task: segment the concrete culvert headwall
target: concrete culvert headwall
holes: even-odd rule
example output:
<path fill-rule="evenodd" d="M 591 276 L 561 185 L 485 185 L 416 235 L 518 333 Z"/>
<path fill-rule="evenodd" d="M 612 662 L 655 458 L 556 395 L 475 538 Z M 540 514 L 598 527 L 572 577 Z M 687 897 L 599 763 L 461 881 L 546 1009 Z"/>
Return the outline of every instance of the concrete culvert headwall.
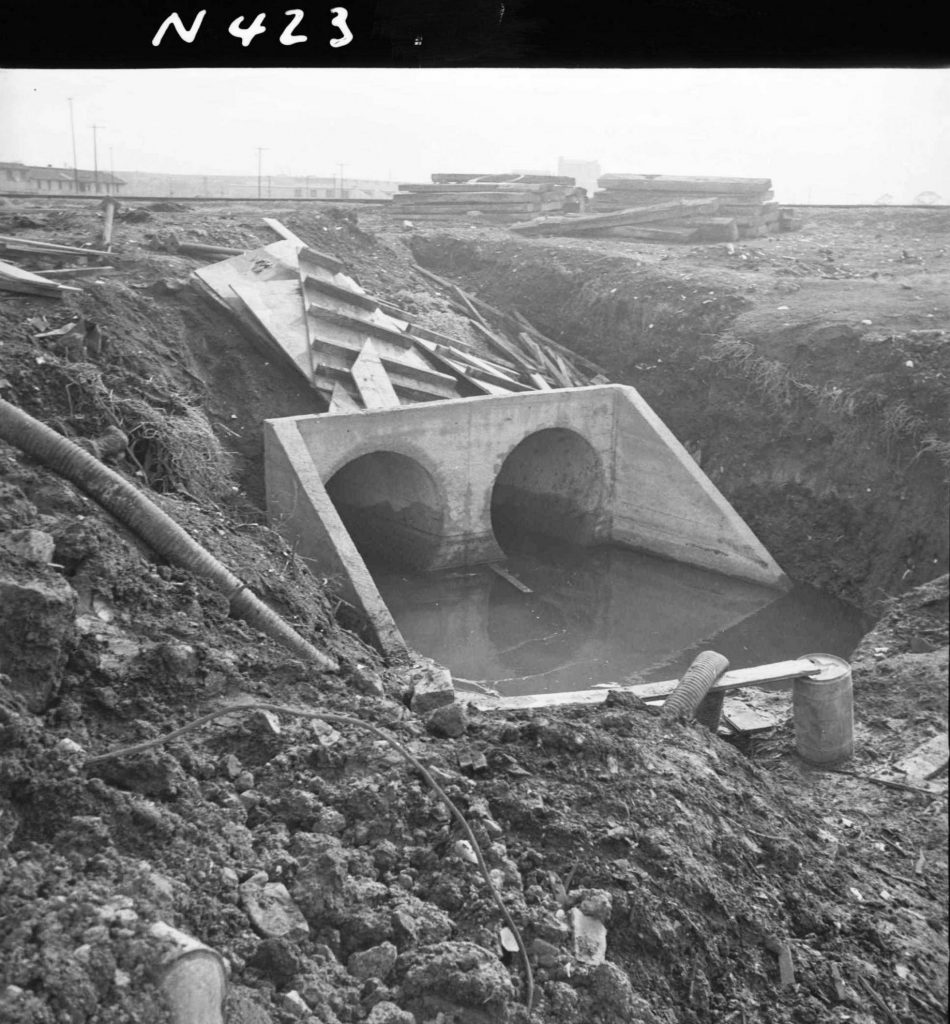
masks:
<path fill-rule="evenodd" d="M 386 451 L 377 451 L 357 458 L 337 471 L 327 483 L 327 491 L 358 550 L 369 561 L 400 567 L 422 569 L 429 568 L 437 552 L 443 532 L 444 504 L 435 481 L 429 472 L 417 461 L 405 455 Z"/>
<path fill-rule="evenodd" d="M 533 433 L 519 443 L 507 456 L 498 475 L 492 492 L 491 509 L 492 528 L 500 546 L 507 551 L 525 534 L 537 533 L 581 544 L 588 544 L 594 539 L 599 517 L 602 513 L 605 487 L 603 469 L 598 454 L 588 441 L 573 431 L 561 428 L 549 428 Z"/>

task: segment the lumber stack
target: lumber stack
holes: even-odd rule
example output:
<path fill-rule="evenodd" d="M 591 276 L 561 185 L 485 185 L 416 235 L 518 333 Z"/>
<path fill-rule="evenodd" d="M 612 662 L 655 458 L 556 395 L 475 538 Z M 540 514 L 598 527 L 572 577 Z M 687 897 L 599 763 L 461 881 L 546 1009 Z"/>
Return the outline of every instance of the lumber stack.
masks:
<path fill-rule="evenodd" d="M 491 175 L 457 174 L 433 174 L 431 183 L 400 184 L 392 202 L 392 213 L 411 220 L 436 221 L 470 217 L 497 223 L 507 223 L 522 220 L 527 216 L 561 212 L 580 209 L 586 199 L 586 190 L 576 187 L 574 178 L 562 176 L 502 174 Z"/>
<path fill-rule="evenodd" d="M 697 223 L 714 222 L 719 211 L 719 200 L 715 195 L 691 199 L 675 199 L 603 213 L 541 217 L 511 225 L 511 230 L 523 235 L 540 235 L 551 234 L 596 237 L 628 237 L 651 241 L 691 242 L 700 239 L 701 229 Z"/>
<path fill-rule="evenodd" d="M 605 212 L 649 205 L 673 198 L 688 199 L 714 196 L 720 201 L 715 222 L 696 217 L 692 223 L 698 230 L 700 240 L 717 241 L 759 237 L 782 230 L 792 230 L 796 225 L 791 211 L 784 211 L 774 199 L 771 180 L 767 178 L 700 177 L 634 174 L 607 174 L 598 179 L 599 190 L 594 197 L 595 210 Z M 734 221 L 735 231 L 728 225 L 727 220 Z"/>

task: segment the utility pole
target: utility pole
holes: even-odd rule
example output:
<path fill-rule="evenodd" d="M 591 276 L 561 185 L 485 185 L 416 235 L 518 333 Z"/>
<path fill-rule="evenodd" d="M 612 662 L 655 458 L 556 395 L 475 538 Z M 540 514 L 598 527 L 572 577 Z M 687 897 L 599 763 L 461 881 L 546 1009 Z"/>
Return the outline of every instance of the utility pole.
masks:
<path fill-rule="evenodd" d="M 73 173 L 74 193 L 79 194 L 79 180 L 77 160 L 75 132 L 73 110 L 73 100 L 71 96 L 68 101 L 69 103 L 71 132 L 73 160 Z"/>
<path fill-rule="evenodd" d="M 256 147 L 258 155 L 257 187 L 257 197 L 262 199 L 262 152 L 268 147 Z"/>
<path fill-rule="evenodd" d="M 343 170 L 346 164 L 342 163 L 338 163 L 339 173 L 339 186 L 340 198 L 344 198 L 344 185 Z"/>
<path fill-rule="evenodd" d="M 96 194 L 100 193 L 100 188 L 98 168 L 97 149 L 97 130 L 102 127 L 93 123 L 92 128 L 93 132 L 94 154 L 94 185 Z"/>

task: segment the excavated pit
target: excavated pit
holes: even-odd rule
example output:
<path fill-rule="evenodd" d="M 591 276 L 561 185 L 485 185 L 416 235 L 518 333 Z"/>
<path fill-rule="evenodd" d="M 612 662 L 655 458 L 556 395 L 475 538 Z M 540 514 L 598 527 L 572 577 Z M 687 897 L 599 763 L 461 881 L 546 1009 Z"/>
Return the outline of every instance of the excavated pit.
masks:
<path fill-rule="evenodd" d="M 924 258 L 899 247 L 910 226 L 922 251 L 940 238 L 946 216 L 908 211 L 909 225 L 893 213 L 842 211 L 840 226 L 827 211 L 822 215 L 848 240 L 861 230 L 876 241 L 848 252 L 851 263 L 829 249 L 818 249 L 823 266 L 771 251 L 768 239 L 756 247 L 705 246 L 686 254 L 657 247 L 551 239 L 518 239 L 432 232 L 412 236 L 413 257 L 500 309 L 519 311 L 550 337 L 603 366 L 612 381 L 635 386 L 790 576 L 873 614 L 890 597 L 948 570 L 946 391 L 950 360 L 942 323 L 949 313 L 939 268 L 943 248 Z M 799 254 L 807 241 L 792 236 Z M 897 245 L 899 256 L 883 257 Z"/>

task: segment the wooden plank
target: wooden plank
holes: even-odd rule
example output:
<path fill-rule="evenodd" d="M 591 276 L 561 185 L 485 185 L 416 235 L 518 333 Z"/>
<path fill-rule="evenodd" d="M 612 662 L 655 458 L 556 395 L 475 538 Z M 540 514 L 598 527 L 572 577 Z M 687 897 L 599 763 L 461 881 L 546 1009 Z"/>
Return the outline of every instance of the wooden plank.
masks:
<path fill-rule="evenodd" d="M 308 313 L 311 317 L 365 334 L 370 334 L 385 340 L 404 349 L 411 349 L 413 345 L 413 339 L 404 333 L 393 329 L 375 321 L 341 313 L 308 301 L 307 308 Z M 308 278 L 306 284 L 312 283 L 312 279 Z"/>
<path fill-rule="evenodd" d="M 948 746 L 948 734 L 945 732 L 934 737 L 922 744 L 911 753 L 894 764 L 894 770 L 909 777 L 927 780 L 941 771 L 947 765 L 950 758 L 950 746 Z"/>
<path fill-rule="evenodd" d="M 379 308 L 378 302 L 374 298 L 363 293 L 357 292 L 341 286 L 333 282 L 315 277 L 308 274 L 306 278 L 308 288 L 310 287 L 338 299 L 372 312 Z"/>
<path fill-rule="evenodd" d="M 433 183 L 440 184 L 483 182 L 515 182 L 520 183 L 577 185 L 574 177 L 551 175 L 517 174 L 453 173 L 432 173 L 431 178 Z"/>
<path fill-rule="evenodd" d="M 342 353 L 335 349 L 318 347 L 314 353 L 317 364 L 315 372 L 316 380 L 322 378 L 331 382 L 328 390 L 332 391 L 332 383 L 339 380 L 347 388 L 356 387 L 352 372 L 355 361 L 352 353 L 348 352 Z M 434 393 L 431 387 L 401 374 L 387 370 L 387 375 L 392 386 L 398 397 L 405 400 L 407 404 L 419 403 L 460 397 L 456 392 L 446 395 Z"/>
<path fill-rule="evenodd" d="M 59 284 L 12 264 L 0 262 L 0 289 L 10 292 L 46 296 L 59 296 L 65 292 L 77 292 L 83 290 L 77 287 Z"/>
<path fill-rule="evenodd" d="M 0 244 L 8 244 L 16 246 L 26 246 L 36 249 L 41 249 L 52 252 L 67 253 L 84 256 L 111 257 L 111 253 L 104 251 L 72 246 L 68 246 L 15 236 L 8 236 L 0 235 Z"/>
<path fill-rule="evenodd" d="M 486 192 L 490 191 L 497 192 L 513 191 L 544 194 L 567 195 L 573 187 L 565 184 L 560 185 L 519 181 L 511 182 L 495 182 L 475 181 L 477 182 L 431 183 L 404 183 L 398 185 L 399 193 L 439 193 L 443 194 L 473 192 L 472 191 Z"/>
<path fill-rule="evenodd" d="M 612 691 L 632 693 L 647 702 L 663 700 L 673 692 L 679 681 L 674 679 L 655 683 L 637 684 L 612 684 L 594 689 L 504 697 L 457 692 L 457 699 L 466 701 L 485 711 L 496 710 L 509 712 L 556 706 L 595 705 L 605 702 L 608 693 Z M 710 692 L 726 692 L 746 686 L 757 686 L 794 680 L 821 671 L 816 665 L 806 658 L 725 672 L 712 686 Z"/>
<path fill-rule="evenodd" d="M 710 199 L 676 200 L 601 214 L 568 215 L 561 217 L 552 217 L 510 225 L 512 231 L 528 235 L 549 233 L 568 234 L 582 234 L 595 232 L 603 228 L 639 224 L 646 224 L 679 217 L 692 213 L 716 213 L 719 199 L 712 197 Z"/>
<path fill-rule="evenodd" d="M 472 367 L 456 360 L 445 354 L 446 350 L 445 346 L 439 346 L 434 343 L 420 342 L 421 345 L 430 345 L 432 350 L 428 353 L 431 360 L 437 365 L 442 367 L 452 373 L 461 381 L 480 394 L 490 395 L 495 394 L 510 394 L 517 393 L 514 389 L 498 382 L 498 378 L 490 379 L 487 374 L 480 374 Z"/>
<path fill-rule="evenodd" d="M 532 381 L 536 386 L 538 390 L 551 390 L 551 386 L 543 376 L 541 373 L 532 373 L 528 375 Z"/>
<path fill-rule="evenodd" d="M 345 264 L 336 258 L 312 247 L 306 245 L 298 252 L 298 262 L 305 267 L 318 266 L 327 270 L 334 274 L 341 273 L 345 270 Z"/>
<path fill-rule="evenodd" d="M 377 352 L 384 367 L 390 375 L 399 374 L 418 383 L 418 389 L 435 397 L 446 398 L 457 397 L 454 387 L 455 377 L 423 365 L 423 361 L 409 363 L 380 351 L 377 345 Z M 326 353 L 334 353 L 351 364 L 359 354 L 363 345 L 351 345 L 338 340 L 315 337 L 313 344 L 313 350 L 317 359 Z"/>
<path fill-rule="evenodd" d="M 778 212 L 780 208 L 778 202 L 767 202 L 735 203 L 730 200 L 724 203 L 720 198 L 720 203 L 719 212 L 725 216 L 757 214 L 765 215 L 771 212 Z"/>
<path fill-rule="evenodd" d="M 573 383 L 570 377 L 556 362 L 557 354 L 553 357 L 546 352 L 543 346 L 536 341 L 526 332 L 520 332 L 518 336 L 520 341 L 535 355 L 540 369 L 546 370 L 559 387 L 572 387 Z"/>
<path fill-rule="evenodd" d="M 610 237 L 620 237 L 655 242 L 687 243 L 697 240 L 700 235 L 700 229 L 693 227 L 683 227 L 651 228 L 643 226 L 638 228 L 630 227 L 618 227 L 606 229 L 601 233 Z"/>
<path fill-rule="evenodd" d="M 507 393 L 514 393 L 532 390 L 528 385 L 509 377 L 505 374 L 482 368 L 474 364 L 458 350 L 450 346 L 443 346 L 421 340 L 420 345 L 431 359 L 446 367 L 457 376 L 478 384 L 478 389 L 484 393 L 496 393 L 482 384 L 489 384 L 496 388 L 502 388 Z"/>
<path fill-rule="evenodd" d="M 771 178 L 752 178 L 634 174 L 606 174 L 598 178 L 597 183 L 600 188 L 631 190 L 644 189 L 655 191 L 673 191 L 686 190 L 717 195 L 738 192 L 765 191 L 772 188 Z"/>
<path fill-rule="evenodd" d="M 346 414 L 359 413 L 364 410 L 361 406 L 340 381 L 334 381 L 328 410 L 329 414 Z"/>
<path fill-rule="evenodd" d="M 593 203 L 597 209 L 605 208 L 612 209 L 640 206 L 677 199 L 709 198 L 709 193 L 690 191 L 662 191 L 610 189 L 593 193 Z M 763 192 L 716 194 L 721 204 L 757 205 L 774 199 L 774 192 L 770 190 Z"/>
<path fill-rule="evenodd" d="M 118 271 L 113 267 L 69 267 L 67 268 L 61 268 L 36 271 L 37 275 L 45 278 L 98 276 L 115 274 Z"/>
<path fill-rule="evenodd" d="M 412 324 L 407 330 L 407 335 L 412 337 L 414 341 L 424 340 L 453 347 L 468 352 L 474 352 L 473 346 L 468 343 L 422 326 L 418 324 Z M 517 372 L 518 368 L 512 363 L 496 356 L 494 360 L 500 368 L 507 372 Z"/>
<path fill-rule="evenodd" d="M 352 376 L 365 406 L 367 410 L 374 410 L 394 408 L 400 405 L 396 392 L 371 340 L 367 340 L 351 369 Z"/>
<path fill-rule="evenodd" d="M 282 238 L 295 243 L 302 247 L 306 247 L 306 243 L 301 238 L 275 218 L 263 217 L 263 221 Z"/>
<path fill-rule="evenodd" d="M 455 206 L 447 205 L 436 205 L 428 206 L 395 204 L 392 211 L 400 216 L 412 219 L 436 219 L 440 217 L 453 218 L 466 218 L 473 214 L 479 214 L 475 220 L 508 218 L 512 220 L 524 220 L 526 214 L 540 215 L 545 213 L 556 214 L 563 212 L 565 206 L 560 202 L 538 204 L 522 203 L 509 203 L 492 206 L 473 203 Z"/>
<path fill-rule="evenodd" d="M 514 388 L 520 390 L 526 385 L 513 374 L 506 372 L 504 368 L 489 360 L 485 360 L 474 354 L 457 349 L 453 345 L 448 352 L 451 357 L 469 365 L 475 370 L 488 375 L 490 380 L 496 378 L 499 383 L 509 384 Z"/>
<path fill-rule="evenodd" d="M 437 205 L 447 206 L 473 204 L 504 205 L 508 204 L 529 205 L 539 205 L 542 200 L 540 194 L 536 193 L 511 191 L 468 191 L 466 192 L 440 192 L 401 194 L 394 195 L 392 201 L 397 205 L 416 205 L 420 206 Z"/>
<path fill-rule="evenodd" d="M 526 374 L 534 371 L 537 367 L 521 355 L 509 341 L 476 321 L 472 321 L 476 328 L 496 350 L 508 356 Z"/>
<path fill-rule="evenodd" d="M 516 322 L 541 343 L 564 356 L 572 362 L 581 366 L 594 373 L 609 376 L 606 370 L 598 364 L 545 335 L 538 329 L 517 309 L 512 309 L 512 316 Z"/>
<path fill-rule="evenodd" d="M 532 594 L 533 590 L 510 573 L 497 563 L 489 563 L 488 568 L 519 591 L 526 594 Z"/>

